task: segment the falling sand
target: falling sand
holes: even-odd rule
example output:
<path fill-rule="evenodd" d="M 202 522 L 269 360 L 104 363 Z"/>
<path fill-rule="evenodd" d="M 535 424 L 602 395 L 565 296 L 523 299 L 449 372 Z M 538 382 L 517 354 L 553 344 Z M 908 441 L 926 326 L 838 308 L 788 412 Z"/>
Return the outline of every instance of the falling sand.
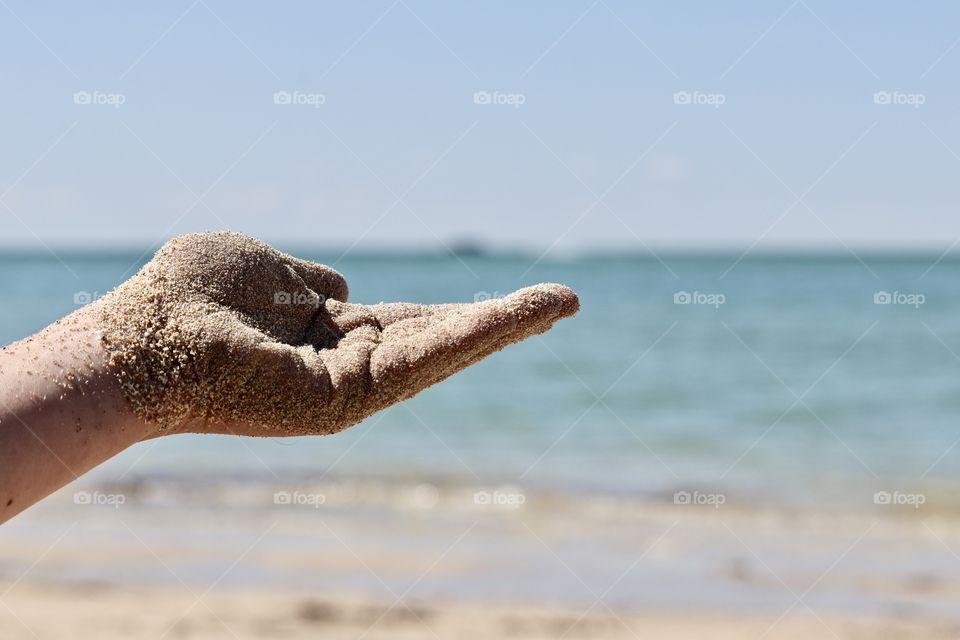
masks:
<path fill-rule="evenodd" d="M 557 284 L 542 284 L 522 289 L 504 298 L 469 304 L 424 305 L 405 303 L 366 305 L 347 303 L 347 285 L 341 275 L 328 267 L 286 255 L 251 237 L 229 232 L 183 235 L 168 242 L 144 268 L 97 303 L 100 326 L 112 369 L 137 415 L 162 429 L 226 431 L 259 435 L 335 433 L 388 406 L 409 397 L 507 345 L 548 330 L 556 320 L 575 314 L 580 304 L 571 289 Z"/>

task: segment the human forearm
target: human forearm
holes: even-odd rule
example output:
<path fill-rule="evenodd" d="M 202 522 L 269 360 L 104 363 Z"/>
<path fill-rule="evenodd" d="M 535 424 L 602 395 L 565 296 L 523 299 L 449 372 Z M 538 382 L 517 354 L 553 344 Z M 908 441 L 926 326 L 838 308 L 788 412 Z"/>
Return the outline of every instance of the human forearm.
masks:
<path fill-rule="evenodd" d="M 129 409 L 114 377 L 107 372 L 106 357 L 90 313 L 85 309 L 72 314 L 32 336 L 0 350 L 0 523 L 7 520 L 26 508 L 127 447 L 147 437 L 149 430 Z"/>

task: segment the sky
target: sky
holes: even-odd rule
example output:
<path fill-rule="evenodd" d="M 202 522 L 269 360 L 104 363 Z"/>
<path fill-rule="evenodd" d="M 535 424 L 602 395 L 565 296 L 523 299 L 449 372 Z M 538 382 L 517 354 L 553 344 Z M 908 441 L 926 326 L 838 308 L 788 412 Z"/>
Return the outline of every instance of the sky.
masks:
<path fill-rule="evenodd" d="M 960 235 L 957 207 L 960 166 L 960 43 L 960 5 L 948 3 L 788 1 L 738 2 L 630 2 L 626 0 L 437 2 L 417 0 L 258 3 L 194 0 L 154 3 L 1 1 L 0 6 L 0 67 L 4 88 L 0 109 L 0 245 L 17 247 L 149 245 L 188 231 L 232 228 L 276 243 L 368 248 L 453 245 L 464 242 L 555 250 L 677 248 L 949 249 Z"/>

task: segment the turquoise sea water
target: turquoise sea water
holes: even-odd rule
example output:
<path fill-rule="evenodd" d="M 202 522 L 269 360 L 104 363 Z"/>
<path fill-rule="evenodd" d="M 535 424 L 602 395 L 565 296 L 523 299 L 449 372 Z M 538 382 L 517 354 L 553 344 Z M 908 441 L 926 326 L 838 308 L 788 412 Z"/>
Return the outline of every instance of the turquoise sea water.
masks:
<path fill-rule="evenodd" d="M 544 260 L 529 268 L 535 256 L 461 256 L 414 254 L 353 254 L 338 261 L 339 252 L 299 250 L 298 254 L 336 265 L 350 282 L 353 301 L 471 301 L 542 281 L 566 282 L 581 295 L 582 311 L 545 335 L 517 345 L 341 435 L 321 438 L 259 439 L 183 436 L 138 446 L 100 468 L 94 478 L 104 481 L 184 477 L 232 478 L 279 484 L 317 477 L 391 482 L 428 480 L 438 486 L 503 483 L 574 496 L 604 495 L 626 499 L 662 499 L 679 490 L 723 491 L 730 503 L 826 508 L 871 507 L 874 491 L 924 491 L 930 508 L 960 508 L 960 329 L 959 262 L 927 256 L 802 256 L 674 255 L 661 256 L 585 256 Z M 138 251 L 103 254 L 59 253 L 63 262 L 46 253 L 0 254 L 0 341 L 20 339 L 117 284 L 137 265 Z M 875 304 L 877 292 L 890 292 L 892 304 Z"/>

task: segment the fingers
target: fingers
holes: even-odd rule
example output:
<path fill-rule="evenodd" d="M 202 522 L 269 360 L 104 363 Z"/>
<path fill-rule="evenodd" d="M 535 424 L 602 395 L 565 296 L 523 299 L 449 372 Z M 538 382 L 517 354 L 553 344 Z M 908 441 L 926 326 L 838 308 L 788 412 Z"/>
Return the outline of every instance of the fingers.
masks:
<path fill-rule="evenodd" d="M 554 283 L 544 283 L 519 290 L 505 297 L 502 302 L 516 312 L 520 323 L 537 318 L 543 319 L 549 317 L 555 320 L 574 315 L 580 308 L 578 296 L 569 287 Z M 496 299 L 477 304 L 497 303 Z"/>
<path fill-rule="evenodd" d="M 265 270 L 282 271 L 289 266 L 308 287 L 325 299 L 347 300 L 348 288 L 343 276 L 328 266 L 300 259 L 283 253 L 258 239 L 237 232 L 219 231 L 188 234 L 177 236 L 168 241 L 157 253 L 157 258 L 172 255 L 177 256 L 178 266 L 185 277 L 202 285 L 211 277 L 225 271 L 252 287 L 257 283 L 257 275 Z M 221 269 L 213 270 L 211 265 L 218 265 Z"/>
<path fill-rule="evenodd" d="M 343 324 L 350 326 L 361 322 L 374 323 L 384 328 L 404 320 L 465 312 L 470 309 L 476 309 L 480 305 L 494 306 L 498 303 L 506 302 L 515 303 L 519 298 L 528 299 L 541 298 L 545 293 L 551 300 L 555 300 L 568 307 L 568 312 L 564 315 L 572 315 L 580 307 L 576 295 L 566 286 L 555 284 L 543 284 L 519 290 L 501 300 L 494 299 L 476 303 L 427 304 L 401 303 L 380 303 L 372 305 L 358 304 L 340 304 L 328 305 L 331 311 L 338 319 L 344 318 Z M 541 303 L 534 301 L 533 307 Z"/>
<path fill-rule="evenodd" d="M 580 306 L 577 297 L 569 288 L 554 284 L 542 284 L 520 290 L 502 299 L 464 305 L 445 305 L 434 307 L 425 315 L 405 317 L 383 328 L 380 346 L 371 355 L 370 368 L 375 404 L 383 406 L 411 396 L 509 344 L 545 331 L 557 320 L 575 313 Z"/>
<path fill-rule="evenodd" d="M 442 304 L 384 303 L 372 305 L 354 305 L 364 307 L 367 313 L 371 315 L 382 328 L 388 327 L 398 322 L 415 318 L 424 318 L 433 317 L 443 314 L 456 313 L 462 311 L 471 305 L 464 303 Z"/>
<path fill-rule="evenodd" d="M 326 299 L 344 302 L 348 299 L 348 286 L 342 275 L 333 269 L 325 265 L 289 256 L 286 256 L 293 269 L 303 280 L 308 287 Z"/>
<path fill-rule="evenodd" d="M 556 320 L 574 314 L 580 305 L 576 296 L 568 287 L 546 284 L 525 288 L 502 299 L 462 305 L 392 305 L 384 314 L 386 305 L 353 305 L 328 301 L 325 306 L 327 322 L 334 322 L 338 337 L 325 346 L 285 344 L 269 340 L 266 335 L 238 322 L 233 337 L 242 337 L 231 353 L 230 362 L 242 372 L 231 376 L 231 403 L 209 413 L 228 423 L 245 425 L 244 433 L 267 435 L 281 433 L 332 433 L 345 429 L 384 407 L 409 397 L 507 345 L 547 330 Z M 377 315 L 392 321 L 382 327 Z"/>

